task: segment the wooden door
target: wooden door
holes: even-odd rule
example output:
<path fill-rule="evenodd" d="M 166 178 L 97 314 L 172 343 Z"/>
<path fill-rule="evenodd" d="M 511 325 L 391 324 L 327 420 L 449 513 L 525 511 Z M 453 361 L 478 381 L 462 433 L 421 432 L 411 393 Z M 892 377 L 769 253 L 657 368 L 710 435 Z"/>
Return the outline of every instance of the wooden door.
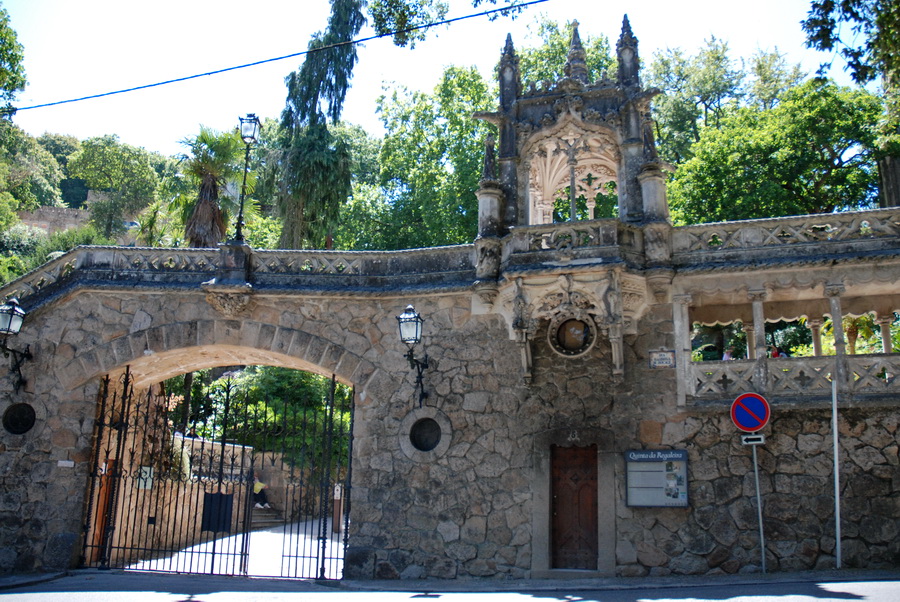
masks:
<path fill-rule="evenodd" d="M 598 502 L 597 479 L 597 445 L 586 447 L 567 447 L 551 446 L 551 568 L 597 570 L 598 554 Z"/>

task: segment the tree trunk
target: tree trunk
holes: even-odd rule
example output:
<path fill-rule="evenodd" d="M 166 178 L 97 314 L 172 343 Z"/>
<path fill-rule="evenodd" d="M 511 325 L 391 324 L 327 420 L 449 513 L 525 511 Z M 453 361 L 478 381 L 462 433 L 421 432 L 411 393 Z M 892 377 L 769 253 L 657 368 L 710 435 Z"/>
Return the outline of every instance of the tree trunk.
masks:
<path fill-rule="evenodd" d="M 878 166 L 880 185 L 879 204 L 883 208 L 900 206 L 900 157 L 888 156 L 878 160 Z"/>

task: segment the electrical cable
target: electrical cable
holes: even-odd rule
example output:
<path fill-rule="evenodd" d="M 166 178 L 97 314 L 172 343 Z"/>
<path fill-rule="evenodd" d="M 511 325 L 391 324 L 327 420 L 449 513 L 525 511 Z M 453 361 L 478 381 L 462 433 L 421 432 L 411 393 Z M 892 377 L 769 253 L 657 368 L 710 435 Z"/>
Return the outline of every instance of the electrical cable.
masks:
<path fill-rule="evenodd" d="M 523 3 L 504 7 L 416 26 L 359 39 L 340 42 L 317 48 L 273 58 L 266 59 L 245 64 L 159 82 L 71 99 L 15 108 L 0 108 L 0 114 L 6 113 L 13 114 L 17 112 L 78 102 L 157 87 L 256 66 L 349 45 L 354 45 L 402 33 L 406 33 L 452 23 L 472 18 L 518 10 L 533 5 L 550 1 L 548 0 L 533 0 Z"/>

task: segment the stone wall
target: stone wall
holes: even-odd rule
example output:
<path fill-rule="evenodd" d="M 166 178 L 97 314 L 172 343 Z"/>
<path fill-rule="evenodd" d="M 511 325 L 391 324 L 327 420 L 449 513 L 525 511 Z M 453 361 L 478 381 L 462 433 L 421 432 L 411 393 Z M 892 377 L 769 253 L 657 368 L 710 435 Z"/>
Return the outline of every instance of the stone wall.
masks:
<path fill-rule="evenodd" d="M 99 376 L 129 367 L 139 387 L 188 370 L 220 365 L 268 364 L 332 374 L 357 389 L 351 520 L 345 576 L 356 578 L 521 578 L 554 574 L 549 562 L 549 445 L 598 445 L 600 548 L 597 570 L 588 574 L 649 575 L 755 571 L 759 561 L 750 450 L 740 445 L 725 403 L 678 406 L 675 369 L 649 367 L 650 350 L 674 348 L 672 305 L 661 301 L 649 306 L 622 344 L 624 375 L 614 375 L 613 346 L 602 330 L 594 347 L 581 357 L 562 358 L 548 343 L 546 319 L 540 320 L 531 338 L 532 380 L 526 383 L 520 343 L 511 339 L 507 319 L 497 314 L 473 315 L 470 291 L 445 292 L 416 297 L 417 310 L 426 317 L 425 338 L 416 353 L 430 356 L 423 383 L 429 395 L 421 408 L 403 345 L 397 339 L 395 317 L 411 298 L 254 293 L 230 315 L 198 288 L 174 287 L 166 291 L 83 289 L 64 295 L 30 314 L 16 346 L 31 345 L 36 359 L 25 364 L 26 387 L 16 394 L 11 376 L 0 379 L 0 412 L 19 400 L 34 406 L 37 426 L 25 435 L 0 434 L 0 571 L 55 570 L 75 565 L 80 552 Z M 759 452 L 770 571 L 829 567 L 835 562 L 828 407 L 785 405 L 773 398 L 773 419 Z M 899 430 L 894 406 L 842 409 L 842 482 L 844 494 L 844 557 L 850 566 L 896 566 L 900 525 Z M 629 449 L 687 449 L 689 460 L 689 508 L 632 508 L 625 505 L 623 453 Z M 415 447 L 410 435 L 421 420 L 432 419 L 441 429 L 441 439 L 429 452 Z"/>

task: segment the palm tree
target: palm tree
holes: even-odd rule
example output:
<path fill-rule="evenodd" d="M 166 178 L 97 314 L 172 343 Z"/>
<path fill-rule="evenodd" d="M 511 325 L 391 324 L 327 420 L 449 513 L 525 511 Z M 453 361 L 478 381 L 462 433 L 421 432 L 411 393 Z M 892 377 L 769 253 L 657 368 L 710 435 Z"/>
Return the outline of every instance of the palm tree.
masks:
<path fill-rule="evenodd" d="M 195 178 L 199 184 L 198 195 L 195 202 L 186 204 L 184 210 L 187 217 L 185 224 L 185 236 L 191 248 L 212 248 L 224 240 L 226 231 L 226 222 L 220 202 L 220 194 L 228 181 L 233 179 L 239 171 L 239 159 L 243 143 L 236 132 L 220 133 L 201 125 L 200 134 L 196 137 L 182 142 L 190 148 L 191 155 L 185 158 L 184 171 Z"/>

